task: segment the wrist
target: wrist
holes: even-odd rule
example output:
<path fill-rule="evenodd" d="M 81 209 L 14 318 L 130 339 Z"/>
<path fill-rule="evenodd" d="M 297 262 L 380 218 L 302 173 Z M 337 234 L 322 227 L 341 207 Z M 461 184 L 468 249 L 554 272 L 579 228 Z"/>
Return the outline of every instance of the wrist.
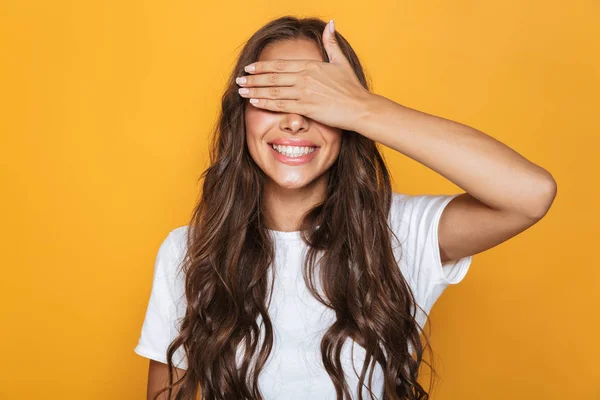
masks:
<path fill-rule="evenodd" d="M 373 124 L 373 122 L 376 118 L 377 113 L 381 106 L 382 97 L 378 94 L 367 91 L 361 100 L 358 113 L 357 112 L 353 130 L 363 135 L 368 136 L 369 130 L 370 132 L 369 126 Z"/>

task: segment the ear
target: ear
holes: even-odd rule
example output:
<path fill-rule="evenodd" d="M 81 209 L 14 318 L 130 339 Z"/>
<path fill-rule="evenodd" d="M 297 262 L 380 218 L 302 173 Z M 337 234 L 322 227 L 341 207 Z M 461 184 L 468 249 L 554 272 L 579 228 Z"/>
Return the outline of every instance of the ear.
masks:
<path fill-rule="evenodd" d="M 334 27 L 334 23 L 333 18 L 325 27 L 322 38 L 323 42 L 329 58 L 329 63 L 350 65 L 348 61 L 340 48 L 337 40 L 335 34 Z"/>

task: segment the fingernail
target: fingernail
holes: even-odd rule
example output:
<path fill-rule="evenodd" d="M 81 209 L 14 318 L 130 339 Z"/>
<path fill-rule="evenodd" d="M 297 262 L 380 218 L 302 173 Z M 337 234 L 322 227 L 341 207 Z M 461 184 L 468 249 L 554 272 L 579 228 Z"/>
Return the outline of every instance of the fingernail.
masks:
<path fill-rule="evenodd" d="M 335 32 L 334 22 L 333 18 L 330 22 L 330 32 L 333 33 Z"/>

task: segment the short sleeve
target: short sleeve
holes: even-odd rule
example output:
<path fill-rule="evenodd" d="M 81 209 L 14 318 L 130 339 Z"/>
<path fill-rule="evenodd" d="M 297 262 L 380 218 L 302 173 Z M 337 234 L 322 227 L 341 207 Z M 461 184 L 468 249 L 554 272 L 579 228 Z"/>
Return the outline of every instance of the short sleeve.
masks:
<path fill-rule="evenodd" d="M 172 231 L 161 244 L 155 260 L 152 286 L 138 343 L 134 350 L 138 355 L 167 364 L 167 348 L 179 333 L 179 323 L 185 312 L 183 289 L 181 278 L 182 274 L 179 269 L 181 260 L 174 242 L 178 232 Z M 183 369 L 187 369 L 187 363 L 182 345 L 174 354 L 173 359 L 174 366 Z"/>
<path fill-rule="evenodd" d="M 459 194 L 447 195 L 413 195 L 401 194 L 393 192 L 393 199 L 390 214 L 392 229 L 400 241 L 401 246 L 393 237 L 393 246 L 395 255 L 404 276 L 412 290 L 415 297 L 415 301 L 428 313 L 444 290 L 450 285 L 456 284 L 463 280 L 472 262 L 472 256 L 467 256 L 457 260 L 448 261 L 442 264 L 440 255 L 438 229 L 440 219 L 445 208 Z M 417 321 L 424 325 L 424 315 L 418 315 Z"/>

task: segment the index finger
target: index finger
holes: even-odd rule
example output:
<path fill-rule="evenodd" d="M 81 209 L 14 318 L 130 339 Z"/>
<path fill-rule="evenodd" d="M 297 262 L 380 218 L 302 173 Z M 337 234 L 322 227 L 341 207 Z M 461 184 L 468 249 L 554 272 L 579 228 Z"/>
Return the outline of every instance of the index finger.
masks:
<path fill-rule="evenodd" d="M 307 63 L 314 61 L 312 60 L 297 60 L 279 59 L 274 60 L 262 61 L 254 62 L 244 67 L 244 70 L 249 73 L 279 72 L 298 72 L 304 70 Z"/>

